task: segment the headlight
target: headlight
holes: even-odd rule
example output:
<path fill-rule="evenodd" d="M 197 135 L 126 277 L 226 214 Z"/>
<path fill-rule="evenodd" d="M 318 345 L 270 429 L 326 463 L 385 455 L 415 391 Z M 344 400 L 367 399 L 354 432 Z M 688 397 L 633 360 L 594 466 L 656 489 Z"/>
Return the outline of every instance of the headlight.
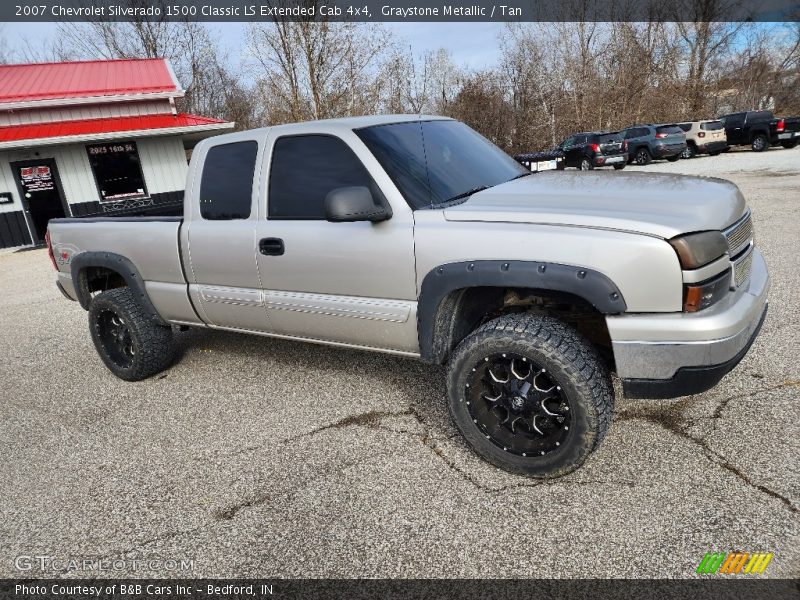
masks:
<path fill-rule="evenodd" d="M 683 269 L 694 269 L 710 263 L 724 255 L 728 250 L 728 245 L 725 237 L 720 231 L 709 231 L 707 232 L 695 233 L 677 237 L 668 241 L 676 251 Z"/>
<path fill-rule="evenodd" d="M 731 271 L 728 269 L 721 274 L 713 278 L 703 282 L 694 284 L 686 284 L 684 287 L 684 305 L 683 307 L 685 312 L 696 312 L 704 309 L 710 306 L 725 296 L 730 289 L 731 281 Z"/>

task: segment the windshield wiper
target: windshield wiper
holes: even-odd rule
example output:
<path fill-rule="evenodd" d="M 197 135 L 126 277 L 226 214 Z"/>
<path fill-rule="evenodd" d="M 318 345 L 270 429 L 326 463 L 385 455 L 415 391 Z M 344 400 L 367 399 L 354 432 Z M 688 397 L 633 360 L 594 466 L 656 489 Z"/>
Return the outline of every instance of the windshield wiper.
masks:
<path fill-rule="evenodd" d="M 474 194 L 487 189 L 491 186 L 484 185 L 469 190 L 465 192 L 452 197 L 448 199 L 444 202 L 445 204 L 461 199 L 468 197 Z"/>

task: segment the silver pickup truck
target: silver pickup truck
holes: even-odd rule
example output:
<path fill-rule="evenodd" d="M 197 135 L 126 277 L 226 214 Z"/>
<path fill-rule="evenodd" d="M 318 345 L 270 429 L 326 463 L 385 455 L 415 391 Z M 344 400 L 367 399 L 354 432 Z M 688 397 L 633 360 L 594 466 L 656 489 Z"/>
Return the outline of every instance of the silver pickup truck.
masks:
<path fill-rule="evenodd" d="M 628 397 L 665 398 L 699 393 L 712 387 L 743 358 L 759 331 L 767 310 L 768 272 L 761 254 L 754 246 L 751 215 L 737 186 L 724 180 L 643 173 L 531 173 L 464 124 L 444 118 L 403 115 L 352 118 L 279 126 L 224 135 L 202 141 L 193 152 L 186 185 L 184 217 L 90 218 L 51 220 L 48 242 L 62 292 L 88 311 L 91 336 L 103 362 L 119 378 L 138 381 L 166 369 L 173 359 L 173 330 L 186 327 L 213 328 L 391 353 L 447 366 L 448 403 L 454 422 L 477 453 L 506 470 L 538 477 L 560 476 L 578 468 L 598 445 L 611 424 L 614 394 L 611 373 L 616 373 Z"/>

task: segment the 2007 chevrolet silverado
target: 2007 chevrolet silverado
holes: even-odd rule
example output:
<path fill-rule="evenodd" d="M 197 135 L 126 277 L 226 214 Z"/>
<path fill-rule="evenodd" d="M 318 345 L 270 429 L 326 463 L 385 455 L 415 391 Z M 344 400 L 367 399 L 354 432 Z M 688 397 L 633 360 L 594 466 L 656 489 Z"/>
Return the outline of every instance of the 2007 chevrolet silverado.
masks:
<path fill-rule="evenodd" d="M 354 118 L 295 124 L 222 135 L 200 142 L 191 158 L 183 217 L 59 219 L 51 222 L 48 242 L 62 292 L 88 310 L 91 336 L 103 362 L 119 378 L 138 381 L 166 369 L 173 359 L 173 328 L 189 326 L 222 329 L 394 353 L 448 366 L 449 411 L 464 437 L 479 454 L 504 469 L 537 477 L 561 476 L 580 466 L 608 432 L 613 408 L 612 371 L 618 375 L 627 396 L 662 398 L 698 393 L 714 386 L 747 353 L 767 313 L 768 273 L 762 255 L 754 246 L 751 215 L 738 188 L 725 180 L 642 173 L 531 173 L 461 122 L 441 118 L 404 115 Z"/>

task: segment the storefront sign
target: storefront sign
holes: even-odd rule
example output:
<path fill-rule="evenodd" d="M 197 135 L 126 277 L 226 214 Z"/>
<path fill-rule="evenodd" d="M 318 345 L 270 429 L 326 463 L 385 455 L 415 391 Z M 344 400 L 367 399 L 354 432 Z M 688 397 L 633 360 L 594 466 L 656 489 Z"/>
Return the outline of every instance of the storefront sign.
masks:
<path fill-rule="evenodd" d="M 3 192 L 5 193 L 0 193 L 0 204 L 10 204 L 14 202 L 13 197 L 11 193 L 9 192 Z"/>

